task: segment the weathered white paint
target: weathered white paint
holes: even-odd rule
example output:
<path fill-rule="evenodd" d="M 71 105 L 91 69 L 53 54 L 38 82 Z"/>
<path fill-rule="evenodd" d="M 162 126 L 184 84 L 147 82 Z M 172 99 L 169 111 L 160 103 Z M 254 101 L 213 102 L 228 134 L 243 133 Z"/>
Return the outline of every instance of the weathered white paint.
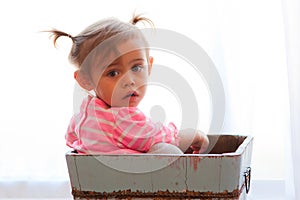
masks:
<path fill-rule="evenodd" d="M 226 191 L 230 192 L 242 189 L 244 182 L 244 172 L 251 162 L 252 144 L 253 138 L 250 136 L 228 136 L 228 142 L 226 136 L 222 136 L 222 143 L 217 143 L 219 135 L 209 136 L 212 145 L 222 145 L 225 147 L 219 146 L 217 151 L 221 151 L 223 148 L 225 152 L 232 148 L 228 145 L 236 145 L 235 151 L 227 153 L 201 154 L 167 155 L 151 155 L 147 154 L 129 155 L 80 155 L 72 153 L 67 153 L 66 155 L 70 178 L 72 188 L 79 191 L 111 192 L 126 190 L 148 192 L 168 191 L 183 192 L 187 190 L 192 191 L 220 193 Z M 243 188 L 243 192 L 238 199 L 247 199 Z M 240 141 L 241 145 L 233 144 L 236 141 Z M 245 138 L 243 141 L 237 140 L 237 138 Z M 213 146 L 208 149 L 213 149 Z"/>

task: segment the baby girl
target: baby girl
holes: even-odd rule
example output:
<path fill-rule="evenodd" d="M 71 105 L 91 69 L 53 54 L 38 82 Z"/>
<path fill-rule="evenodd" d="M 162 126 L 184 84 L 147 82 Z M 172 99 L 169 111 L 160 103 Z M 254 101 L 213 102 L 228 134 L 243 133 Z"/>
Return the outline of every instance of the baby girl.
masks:
<path fill-rule="evenodd" d="M 66 135 L 67 145 L 82 154 L 138 154 L 142 153 L 161 154 L 183 154 L 188 148 L 195 153 L 203 153 L 207 149 L 209 141 L 206 135 L 202 132 L 198 130 L 178 130 L 176 126 L 172 123 L 165 125 L 161 123 L 155 123 L 141 112 L 137 107 L 142 100 L 146 92 L 148 79 L 151 73 L 152 66 L 154 58 L 149 55 L 149 46 L 145 38 L 139 29 L 134 25 L 138 22 L 147 22 L 152 23 L 149 19 L 139 16 L 134 16 L 129 24 L 113 18 L 101 20 L 89 26 L 78 35 L 74 36 L 61 31 L 55 30 L 50 31 L 54 39 L 54 46 L 58 37 L 65 36 L 71 38 L 73 43 L 69 57 L 71 63 L 75 65 L 77 69 L 74 73 L 74 78 L 83 89 L 90 92 L 86 99 L 83 100 L 80 108 L 80 112 L 75 114 L 71 120 Z"/>

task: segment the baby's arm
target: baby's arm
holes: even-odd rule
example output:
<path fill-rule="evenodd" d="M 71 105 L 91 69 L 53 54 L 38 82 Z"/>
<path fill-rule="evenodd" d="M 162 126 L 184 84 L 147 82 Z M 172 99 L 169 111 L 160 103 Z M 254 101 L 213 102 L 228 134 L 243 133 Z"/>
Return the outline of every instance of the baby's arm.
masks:
<path fill-rule="evenodd" d="M 189 148 L 191 148 L 195 154 L 197 153 L 201 153 L 205 152 L 208 147 L 209 143 L 209 141 L 207 135 L 202 132 L 198 130 L 188 129 L 183 130 L 179 131 L 178 135 L 179 139 L 179 148 L 184 152 Z"/>

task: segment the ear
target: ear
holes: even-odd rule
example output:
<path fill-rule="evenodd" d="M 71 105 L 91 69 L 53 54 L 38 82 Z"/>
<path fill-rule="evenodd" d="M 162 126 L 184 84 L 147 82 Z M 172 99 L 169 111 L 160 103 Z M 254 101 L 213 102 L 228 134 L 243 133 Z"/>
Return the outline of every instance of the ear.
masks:
<path fill-rule="evenodd" d="M 154 60 L 153 57 L 149 56 L 148 63 L 149 61 L 148 66 L 148 75 L 152 74 L 151 73 L 153 61 Z"/>
<path fill-rule="evenodd" d="M 94 89 L 92 82 L 90 80 L 89 76 L 87 75 L 83 72 L 79 70 L 76 70 L 74 73 L 74 77 L 75 79 L 82 88 L 88 91 L 90 91 Z"/>

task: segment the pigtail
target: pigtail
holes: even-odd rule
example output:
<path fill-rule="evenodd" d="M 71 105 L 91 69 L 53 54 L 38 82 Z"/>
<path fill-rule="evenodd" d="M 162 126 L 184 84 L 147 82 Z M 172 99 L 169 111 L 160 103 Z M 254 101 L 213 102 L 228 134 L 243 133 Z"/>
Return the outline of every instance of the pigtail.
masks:
<path fill-rule="evenodd" d="M 46 31 L 46 32 L 50 32 L 51 36 L 50 34 L 50 38 L 53 38 L 53 43 L 56 48 L 56 42 L 58 38 L 62 36 L 68 37 L 73 40 L 72 41 L 74 44 L 75 40 L 75 37 L 71 36 L 71 35 L 61 31 L 54 29 L 50 31 Z"/>
<path fill-rule="evenodd" d="M 94 62 L 95 58 L 93 56 L 95 53 L 102 53 L 104 57 L 106 52 L 109 53 L 115 49 L 107 46 L 111 45 L 116 45 L 111 43 L 110 38 L 117 36 L 111 40 L 115 43 L 116 42 L 120 42 L 127 38 L 138 37 L 144 40 L 146 46 L 149 46 L 144 36 L 140 30 L 135 26 L 138 22 L 147 23 L 154 28 L 153 22 L 149 19 L 140 15 L 133 14 L 132 18 L 129 23 L 125 23 L 117 19 L 113 18 L 104 19 L 97 22 L 89 26 L 85 29 L 79 34 L 73 37 L 73 36 L 65 32 L 54 29 L 47 31 L 40 31 L 50 33 L 50 37 L 53 41 L 54 46 L 56 47 L 57 41 L 61 36 L 67 37 L 71 38 L 73 43 L 69 55 L 69 61 L 73 64 L 78 68 L 80 68 L 83 66 L 91 66 L 86 63 Z M 110 42 L 105 43 L 105 45 L 100 45 L 103 41 L 110 41 Z M 101 49 L 97 47 L 105 48 L 106 49 Z"/>
<path fill-rule="evenodd" d="M 152 28 L 154 27 L 154 23 L 149 19 L 145 17 L 142 17 L 142 14 L 135 14 L 134 12 L 132 19 L 130 21 L 131 24 L 134 25 L 135 25 L 139 22 L 143 22 L 145 24 L 144 22 L 147 22 Z"/>

